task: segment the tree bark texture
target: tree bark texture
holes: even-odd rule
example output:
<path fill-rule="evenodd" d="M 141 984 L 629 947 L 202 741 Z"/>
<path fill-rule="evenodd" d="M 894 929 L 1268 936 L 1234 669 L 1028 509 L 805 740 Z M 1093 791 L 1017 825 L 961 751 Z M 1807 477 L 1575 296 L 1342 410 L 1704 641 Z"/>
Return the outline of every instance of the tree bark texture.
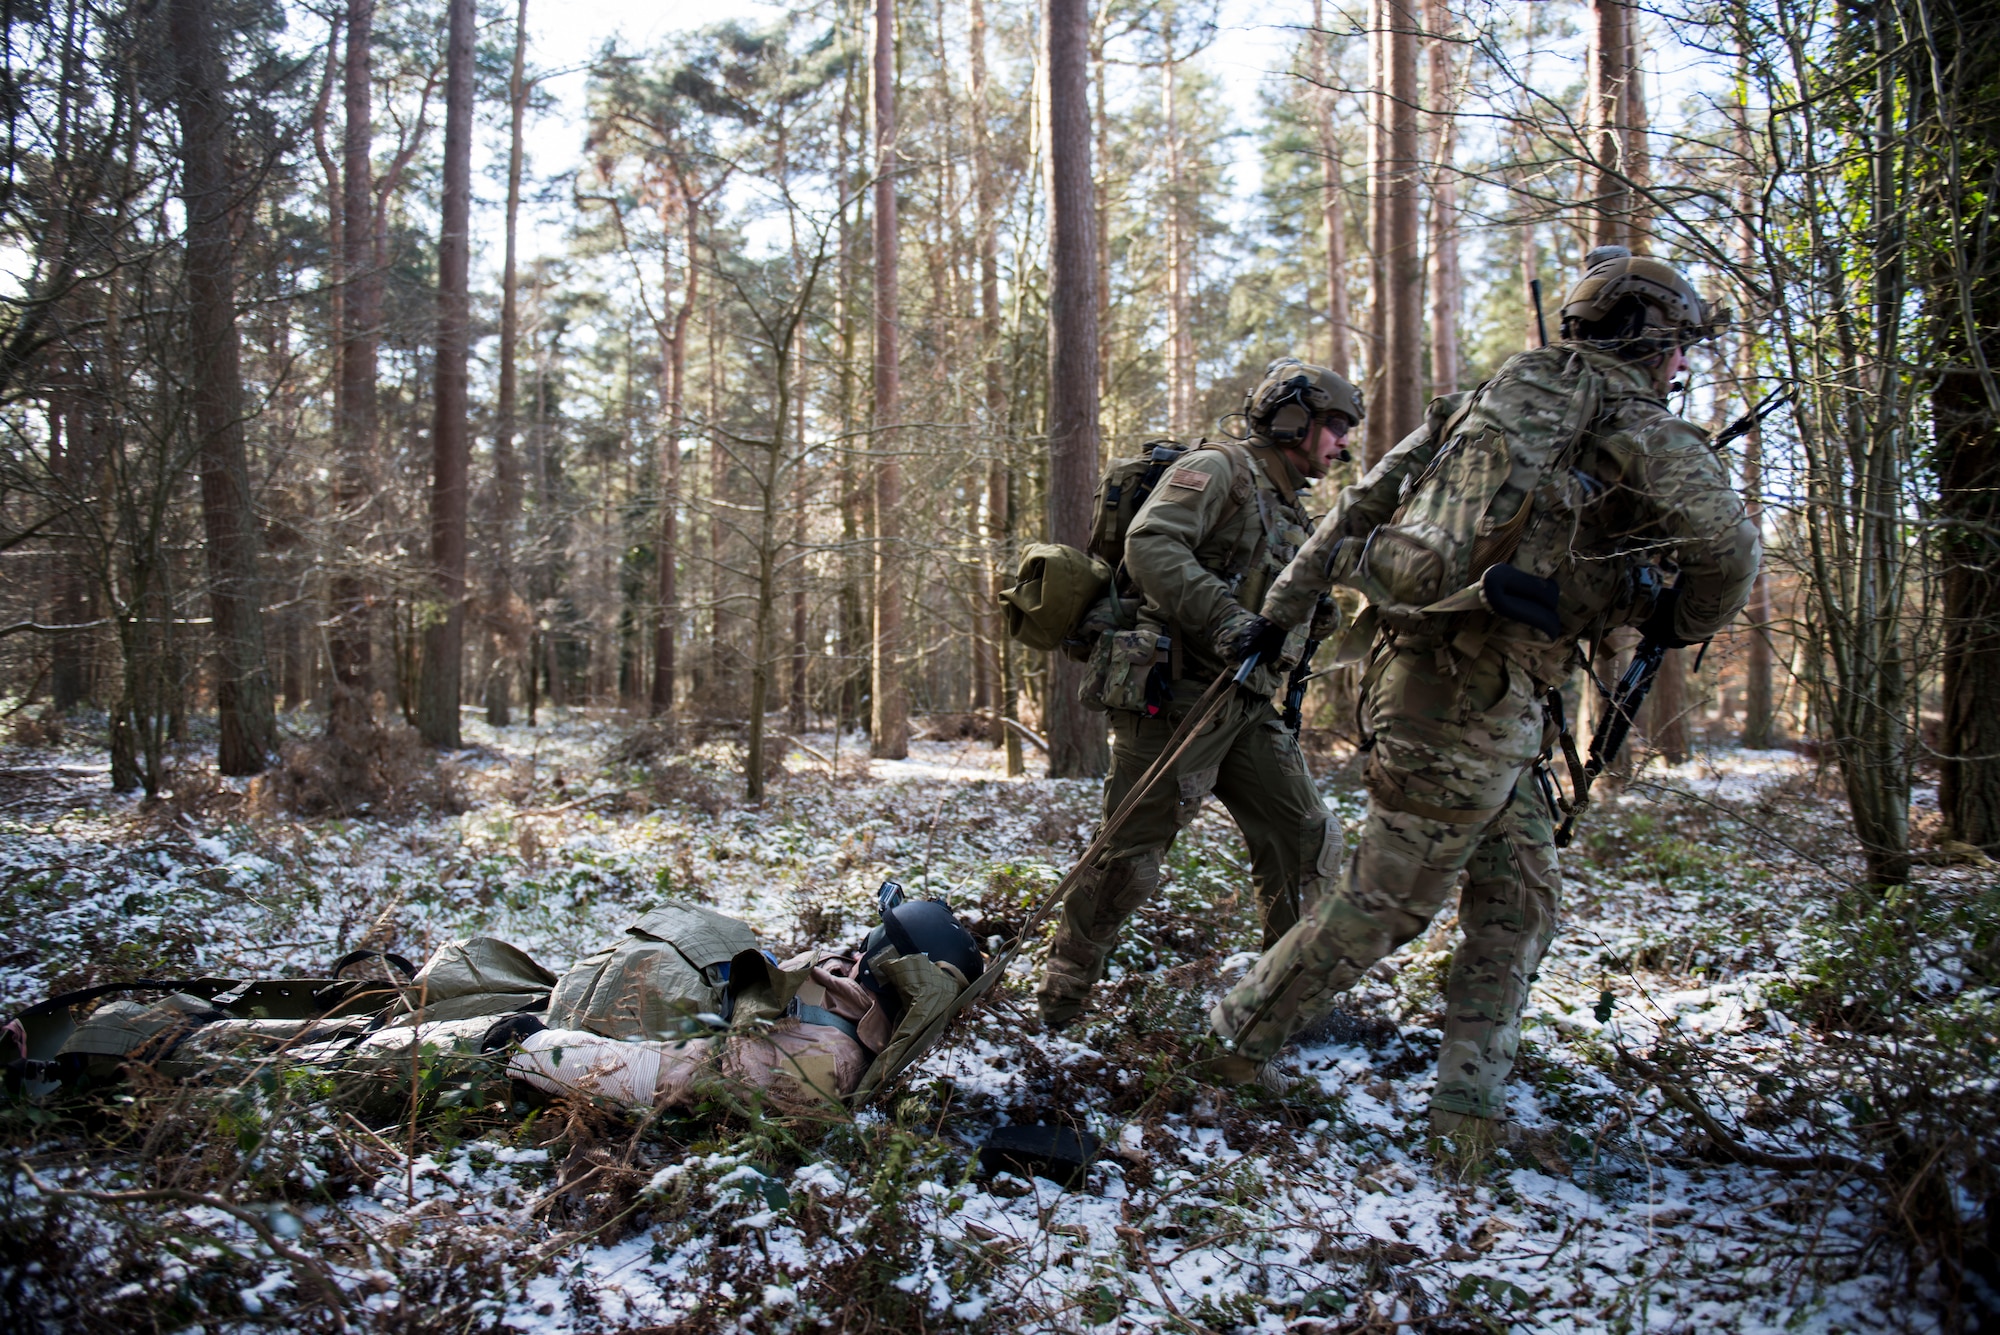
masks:
<path fill-rule="evenodd" d="M 1943 609 L 1939 805 L 1948 837 L 2000 853 L 2000 659 L 2000 331 L 2000 279 L 1989 251 L 1966 235 L 1959 240 L 1929 285 L 1928 315 L 1937 330 L 1940 358 L 1945 366 L 1933 394 L 1938 516 L 1945 524 L 1937 539 Z M 1968 196 L 1989 173 L 2000 117 L 1989 96 L 2000 75 L 2000 42 L 1961 12 L 1939 25 L 1939 64 L 1949 72 L 1939 91 L 1940 134 L 1965 136 L 1952 146 L 1936 186 L 1938 212 L 1948 219 L 1969 219 L 1982 213 Z M 1970 11 L 1990 17 L 1991 4 Z"/>
<path fill-rule="evenodd" d="M 1774 655 L 1771 637 L 1771 609 L 1767 574 L 1761 566 L 1755 576 L 1743 616 L 1748 633 L 1745 667 L 1744 721 L 1740 741 L 1747 748 L 1764 749 L 1774 745 L 1776 726 L 1772 690 Z M 1758 259 L 1757 185 L 1747 107 L 1739 100 L 1734 138 L 1743 176 L 1738 193 L 1737 259 L 1749 273 Z M 1753 426 L 1743 438 L 1742 487 L 1748 518 L 1762 530 L 1763 457 L 1761 428 Z M 1746 330 L 1736 342 L 1736 383 L 1744 411 L 1751 411 L 1756 404 L 1757 345 L 1754 333 Z"/>
<path fill-rule="evenodd" d="M 681 430 L 684 416 L 687 329 L 699 290 L 699 274 L 694 259 L 698 242 L 699 214 L 696 202 L 684 192 L 682 202 L 686 272 L 683 297 L 678 309 L 668 315 L 662 338 L 662 411 L 656 567 L 658 601 L 650 711 L 656 718 L 672 712 L 676 695 L 677 643 L 680 630 L 678 584 L 678 529 L 682 484 Z"/>
<path fill-rule="evenodd" d="M 1019 736 L 1003 720 L 1018 717 L 1018 691 L 1011 644 L 1002 631 L 997 602 L 1013 563 L 1009 470 L 1002 455 L 1011 438 L 1001 343 L 1002 316 L 996 212 L 997 191 L 990 138 L 985 47 L 986 24 L 983 0 L 970 0 L 970 60 L 974 126 L 976 227 L 979 256 L 980 320 L 986 426 L 997 453 L 988 465 L 986 483 L 987 547 L 991 564 L 985 592 L 995 687 L 991 741 L 1003 749 L 1007 776 L 1017 777 L 1026 771 Z"/>
<path fill-rule="evenodd" d="M 1430 298 L 1431 396 L 1456 392 L 1460 376 L 1458 332 L 1461 292 L 1458 240 L 1458 183 L 1453 166 L 1456 144 L 1454 78 L 1451 43 L 1447 38 L 1452 18 L 1443 0 L 1425 0 L 1425 19 L 1427 31 L 1429 130 L 1434 179 L 1431 195 L 1429 274 Z"/>
<path fill-rule="evenodd" d="M 1419 201 L 1422 172 L 1418 126 L 1418 23 L 1414 0 L 1382 0 L 1388 28 L 1385 67 L 1388 125 L 1386 157 L 1381 180 L 1385 200 L 1379 220 L 1384 230 L 1380 244 L 1386 281 L 1382 386 L 1371 416 L 1379 415 L 1382 431 L 1369 437 L 1370 462 L 1420 426 L 1424 404 L 1422 371 L 1424 346 L 1422 300 L 1424 278 L 1419 229 Z"/>
<path fill-rule="evenodd" d="M 337 449 L 333 494 L 336 522 L 348 552 L 360 550 L 368 540 L 376 435 L 376 351 L 380 282 L 375 268 L 372 217 L 372 40 L 373 0 L 348 0 L 344 80 L 342 199 L 344 292 L 336 415 Z M 342 569 L 330 581 L 329 653 L 333 677 L 329 732 L 337 736 L 368 725 L 372 718 L 371 590 L 362 575 Z"/>
<path fill-rule="evenodd" d="M 1934 396 L 1939 452 L 1939 510 L 1950 525 L 1941 539 L 1943 612 L 1942 719 L 1938 749 L 1940 765 L 1939 804 L 1949 836 L 1991 851 L 2000 851 L 2000 689 L 1996 689 L 1995 673 L 2000 667 L 2000 436 L 1996 436 L 1996 418 L 1976 371 L 1966 366 L 1942 376 Z"/>
<path fill-rule="evenodd" d="M 1388 0 L 1369 0 L 1368 44 L 1369 56 L 1369 85 L 1362 99 L 1366 118 L 1366 175 L 1369 317 L 1365 351 L 1366 375 L 1363 386 L 1369 417 L 1362 427 L 1364 463 L 1371 467 L 1398 441 L 1381 409 L 1385 387 L 1384 372 L 1388 310 L 1391 300 L 1386 259 L 1388 194 L 1386 176 L 1389 153 L 1388 69 L 1390 40 Z"/>
<path fill-rule="evenodd" d="M 1196 430 L 1193 381 L 1195 361 L 1189 272 L 1192 260 L 1192 247 L 1184 214 L 1185 196 L 1178 90 L 1179 60 L 1174 52 L 1175 35 L 1171 8 L 1163 22 L 1164 57 L 1162 61 L 1161 108 L 1165 139 L 1165 195 L 1161 210 L 1164 226 L 1166 317 L 1167 321 L 1166 364 L 1169 433 L 1179 439 L 1188 440 Z"/>
<path fill-rule="evenodd" d="M 1350 377 L 1352 366 L 1350 305 L 1346 279 L 1347 266 L 1344 197 L 1344 176 L 1334 118 L 1334 98 L 1328 86 L 1328 54 L 1323 0 L 1314 0 L 1312 62 L 1314 87 L 1310 96 L 1313 123 L 1320 147 L 1322 185 L 1321 218 L 1326 264 L 1328 339 L 1328 368 L 1340 376 Z"/>
<path fill-rule="evenodd" d="M 1043 19 L 1048 94 L 1046 135 L 1050 225 L 1049 291 L 1048 526 L 1050 540 L 1082 548 L 1087 546 L 1098 465 L 1097 312 L 1089 101 L 1087 96 L 1088 0 L 1045 0 Z M 1046 713 L 1051 777 L 1087 777 L 1102 774 L 1108 762 L 1108 750 L 1100 718 L 1083 709 L 1077 697 L 1083 667 L 1060 655 L 1051 655 Z"/>
<path fill-rule="evenodd" d="M 418 716 L 420 734 L 430 746 L 459 746 L 466 575 L 467 490 L 469 462 L 468 405 L 470 153 L 475 94 L 474 45 L 476 33 L 475 0 L 450 0 L 447 41 L 446 116 L 439 252 L 439 301 L 435 375 L 430 533 L 435 605 L 428 610 L 424 629 Z"/>
<path fill-rule="evenodd" d="M 1634 197 L 1628 184 L 1627 140 L 1631 59 L 1631 14 L 1626 0 L 1591 0 L 1586 24 L 1587 116 L 1588 149 L 1592 162 L 1592 245 L 1631 245 Z"/>
<path fill-rule="evenodd" d="M 174 0 L 169 20 L 175 50 L 186 213 L 185 272 L 188 290 L 190 379 L 218 671 L 219 769 L 227 775 L 261 772 L 278 750 L 273 692 L 265 651 L 262 618 L 261 545 L 250 484 L 241 408 L 240 349 L 234 304 L 234 261 L 230 219 L 233 192 L 228 159 L 230 128 L 224 63 L 208 0 Z"/>
<path fill-rule="evenodd" d="M 517 350 L 519 323 L 518 296 L 518 225 L 524 157 L 524 125 L 528 91 L 525 75 L 526 19 L 528 0 L 517 0 L 515 42 L 509 80 L 510 130 L 505 217 L 494 456 L 494 538 L 489 589 L 489 639 L 492 659 L 484 685 L 488 724 L 500 728 L 511 723 L 511 690 L 516 646 L 522 637 L 516 619 L 512 546 L 521 508 L 522 490 L 515 444 L 518 385 Z"/>
<path fill-rule="evenodd" d="M 874 408 L 875 616 L 871 666 L 871 754 L 878 758 L 901 759 L 908 754 L 909 731 L 907 695 L 902 673 L 902 553 L 900 541 L 901 472 L 896 452 L 901 440 L 892 430 L 899 416 L 898 279 L 898 221 L 896 191 L 896 117 L 895 8 L 893 0 L 876 0 L 873 79 L 875 126 L 874 240 L 875 286 L 873 389 Z"/>

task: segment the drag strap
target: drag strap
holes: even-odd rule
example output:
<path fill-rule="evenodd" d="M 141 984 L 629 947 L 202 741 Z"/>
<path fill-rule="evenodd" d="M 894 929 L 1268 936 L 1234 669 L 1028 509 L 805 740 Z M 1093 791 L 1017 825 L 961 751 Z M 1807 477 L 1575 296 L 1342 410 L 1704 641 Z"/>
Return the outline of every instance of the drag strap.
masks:
<path fill-rule="evenodd" d="M 1252 654 L 1234 674 L 1218 675 L 1173 732 L 1158 758 L 1146 770 L 1114 814 L 1101 825 L 1097 834 L 1064 879 L 1042 900 L 1024 922 L 1018 939 L 1025 941 L 1090 870 L 1143 799 L 1172 768 L 1186 748 L 1229 697 L 1237 683 L 1245 677 L 1258 658 Z"/>

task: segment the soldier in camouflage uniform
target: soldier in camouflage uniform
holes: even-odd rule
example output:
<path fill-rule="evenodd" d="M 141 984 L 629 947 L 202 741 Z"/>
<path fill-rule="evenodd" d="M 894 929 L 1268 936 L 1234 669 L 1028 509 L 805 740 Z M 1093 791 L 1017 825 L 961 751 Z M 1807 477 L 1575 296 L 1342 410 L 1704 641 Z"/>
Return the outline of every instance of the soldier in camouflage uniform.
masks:
<path fill-rule="evenodd" d="M 1759 535 L 1703 432 L 1670 413 L 1664 396 L 1690 342 L 1711 332 L 1713 320 L 1696 292 L 1668 265 L 1609 246 L 1593 253 L 1563 308 L 1563 342 L 1515 356 L 1477 391 L 1433 403 L 1428 424 L 1399 444 L 1342 497 L 1268 596 L 1261 612 L 1282 627 L 1309 615 L 1317 593 L 1365 568 L 1367 544 L 1410 497 L 1444 448 L 1477 448 L 1481 431 L 1520 460 L 1528 432 L 1569 433 L 1562 477 L 1521 478 L 1512 504 L 1527 504 L 1511 564 L 1547 590 L 1541 630 L 1482 606 L 1388 618 L 1371 605 L 1350 635 L 1378 626 L 1362 689 L 1370 807 L 1357 849 L 1336 887 L 1211 1012 L 1211 1024 L 1244 1070 L 1231 1078 L 1263 1074 L 1289 1036 L 1321 1014 L 1373 964 L 1419 934 L 1456 892 L 1463 938 L 1447 978 L 1444 1034 L 1431 1110 L 1434 1131 L 1475 1140 L 1499 1135 L 1527 989 L 1553 936 L 1559 883 L 1550 812 L 1534 783 L 1533 764 L 1551 743 L 1543 700 L 1579 660 L 1577 641 L 1633 624 L 1651 641 L 1680 647 L 1713 636 L 1742 608 L 1760 557 Z"/>
<path fill-rule="evenodd" d="M 1085 697 L 1109 712 L 1114 752 L 1103 801 L 1107 820 L 1163 750 L 1173 730 L 1217 675 L 1255 649 L 1261 663 L 1119 829 L 1117 841 L 1066 900 L 1037 996 L 1044 1023 L 1059 1029 L 1079 1016 L 1126 919 L 1158 891 L 1163 856 L 1211 791 L 1222 800 L 1246 838 L 1268 946 L 1294 925 L 1338 869 L 1341 831 L 1311 783 L 1301 751 L 1271 703 L 1308 635 L 1308 624 L 1251 645 L 1244 633 L 1270 627 L 1251 611 L 1309 534 L 1300 496 L 1344 451 L 1345 434 L 1364 417 L 1359 391 L 1332 371 L 1287 359 L 1273 363 L 1244 406 L 1253 433 L 1247 442 L 1204 443 L 1172 466 L 1133 521 L 1125 542 L 1125 572 L 1140 596 L 1135 628 L 1106 630 L 1098 640 Z"/>

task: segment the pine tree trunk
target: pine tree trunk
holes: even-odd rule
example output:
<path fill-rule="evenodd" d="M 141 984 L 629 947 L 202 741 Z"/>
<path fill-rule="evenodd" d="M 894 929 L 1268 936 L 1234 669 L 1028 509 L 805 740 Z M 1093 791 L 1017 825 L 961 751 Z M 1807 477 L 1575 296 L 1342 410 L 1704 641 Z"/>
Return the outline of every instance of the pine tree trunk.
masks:
<path fill-rule="evenodd" d="M 1958 369 L 1941 376 L 1934 398 L 1939 454 L 1939 510 L 1950 526 L 1942 544 L 1943 647 L 1939 803 L 1948 836 L 1990 850 L 2000 848 L 2000 690 L 1995 690 L 1994 673 L 2000 666 L 2000 436 L 1996 436 L 1996 417 L 1975 369 Z M 2000 361 L 2000 345 L 1986 355 Z"/>
<path fill-rule="evenodd" d="M 509 81 L 510 131 L 504 230 L 504 245 L 494 457 L 495 477 L 494 541 L 491 556 L 489 599 L 491 663 L 484 683 L 488 725 L 501 728 L 510 724 L 514 645 L 519 641 L 519 628 L 515 626 L 513 553 L 514 535 L 521 508 L 521 485 L 515 443 L 518 386 L 517 349 L 519 324 L 517 239 L 524 157 L 524 125 L 528 91 L 525 75 L 525 24 L 528 0 L 517 0 L 516 34 Z"/>
<path fill-rule="evenodd" d="M 1769 749 L 1777 738 L 1772 689 L 1774 655 L 1770 629 L 1771 611 L 1767 575 L 1761 565 L 1754 578 L 1744 615 L 1748 631 L 1742 746 L 1754 749 Z M 1737 110 L 1736 143 L 1742 174 L 1738 203 L 1738 259 L 1749 272 L 1758 255 L 1755 207 L 1757 196 L 1747 109 L 1740 101 Z M 1761 530 L 1763 458 L 1761 428 L 1753 426 L 1743 439 L 1742 485 L 1747 515 Z M 1745 411 L 1754 408 L 1757 357 L 1755 335 L 1747 331 L 1738 339 L 1736 380 Z"/>
<path fill-rule="evenodd" d="M 1328 86 L 1327 42 L 1324 27 L 1323 0 L 1314 0 L 1313 79 L 1315 86 L 1310 99 L 1314 127 L 1319 139 L 1322 181 L 1321 222 L 1326 255 L 1328 339 L 1328 368 L 1340 376 L 1350 376 L 1352 364 L 1350 344 L 1351 313 L 1346 281 L 1346 250 L 1343 171 L 1334 122 L 1334 101 Z"/>
<path fill-rule="evenodd" d="M 372 24 L 375 0 L 348 0 L 345 61 L 342 196 L 344 292 L 336 414 L 337 450 L 333 495 L 336 529 L 350 561 L 365 539 L 372 496 L 376 430 L 376 361 L 379 276 L 375 273 L 372 218 Z M 372 589 L 351 566 L 337 571 L 330 583 L 329 651 L 333 676 L 328 734 L 348 738 L 372 726 Z"/>
<path fill-rule="evenodd" d="M 208 0 L 173 0 L 169 22 L 176 67 L 187 227 L 185 261 L 189 309 L 189 360 L 213 625 L 219 663 L 217 690 L 220 771 L 239 776 L 263 771 L 277 750 L 275 711 L 262 622 L 261 545 L 251 490 L 242 422 L 239 338 L 235 320 L 233 245 L 229 228 L 233 191 L 228 161 L 229 119 L 223 62 Z"/>
<path fill-rule="evenodd" d="M 450 0 L 447 41 L 446 114 L 439 253 L 439 309 L 436 354 L 430 537 L 435 600 L 424 625 L 418 712 L 418 729 L 426 744 L 443 747 L 459 746 L 466 575 L 467 490 L 469 465 L 468 406 L 470 152 L 475 95 L 474 44 L 476 33 L 475 0 Z"/>
<path fill-rule="evenodd" d="M 1594 163 L 1592 233 L 1594 245 L 1632 245 L 1633 197 L 1627 182 L 1627 169 L 1631 14 L 1626 0 L 1590 0 L 1590 15 L 1587 27 L 1587 126 L 1590 153 Z"/>
<path fill-rule="evenodd" d="M 1681 651 L 1673 650 L 1667 653 L 1646 706 L 1644 727 L 1655 748 L 1668 763 L 1679 765 L 1690 756 L 1689 732 L 1687 724 L 1687 664 Z"/>
<path fill-rule="evenodd" d="M 1048 527 L 1050 540 L 1079 547 L 1087 546 L 1098 463 L 1098 339 L 1089 102 L 1087 94 L 1088 10 L 1086 0 L 1045 0 L 1043 19 L 1047 81 L 1047 146 L 1050 242 L 1049 286 Z M 1103 773 L 1109 754 L 1099 717 L 1084 710 L 1077 698 L 1083 667 L 1058 654 L 1051 657 L 1046 712 L 1051 777 L 1089 777 Z"/>
<path fill-rule="evenodd" d="M 1371 406 L 1371 416 L 1380 414 L 1382 435 L 1370 437 L 1371 455 L 1377 442 L 1386 450 L 1421 425 L 1424 402 L 1422 371 L 1424 347 L 1422 305 L 1424 278 L 1419 226 L 1421 163 L 1418 128 L 1417 31 L 1415 0 L 1383 0 L 1389 27 L 1385 69 L 1389 124 L 1384 168 L 1383 261 L 1386 281 L 1382 387 L 1378 407 Z"/>
<path fill-rule="evenodd" d="M 1452 44 L 1447 38 L 1452 18 L 1443 0 L 1425 0 L 1427 42 L 1430 118 L 1431 155 L 1435 175 L 1431 198 L 1429 274 L 1430 290 L 1431 395 L 1455 393 L 1460 377 L 1458 331 L 1461 282 L 1459 269 L 1457 180 L 1453 164 L 1456 146 Z"/>
<path fill-rule="evenodd" d="M 1187 441 L 1197 429 L 1194 411 L 1194 353 L 1189 271 L 1192 249 L 1184 216 L 1185 203 L 1178 101 L 1178 59 L 1174 52 L 1175 33 L 1170 9 L 1161 33 L 1166 53 L 1162 62 L 1162 115 L 1165 139 L 1165 196 L 1160 210 L 1164 225 L 1167 338 L 1166 343 L 1166 380 L 1168 391 L 1168 427 L 1170 435 Z"/>
<path fill-rule="evenodd" d="M 1388 417 L 1380 409 L 1386 387 L 1384 372 L 1391 293 L 1386 259 L 1389 242 L 1387 215 L 1389 144 L 1388 84 L 1390 0 L 1370 0 L 1369 37 L 1369 85 L 1363 99 L 1366 115 L 1368 217 L 1366 231 L 1369 250 L 1369 324 L 1366 352 L 1365 402 L 1372 408 L 1362 430 L 1364 462 L 1371 467 L 1398 441 Z"/>
<path fill-rule="evenodd" d="M 874 262 L 875 331 L 873 372 L 875 545 L 875 614 L 871 674 L 872 696 L 871 754 L 878 758 L 901 759 L 909 752 L 908 708 L 902 661 L 901 469 L 895 453 L 902 438 L 891 430 L 899 416 L 898 282 L 899 234 L 896 192 L 895 6 L 892 0 L 876 0 L 872 105 L 875 111 Z"/>
<path fill-rule="evenodd" d="M 657 602 L 653 672 L 649 705 L 654 718 L 672 713 L 676 693 L 677 645 L 680 628 L 678 600 L 678 530 L 682 481 L 681 435 L 685 406 L 685 373 L 687 329 L 700 288 L 695 256 L 698 243 L 698 205 L 683 195 L 684 252 L 686 257 L 685 289 L 679 308 L 671 313 L 661 348 L 662 413 L 656 566 Z"/>

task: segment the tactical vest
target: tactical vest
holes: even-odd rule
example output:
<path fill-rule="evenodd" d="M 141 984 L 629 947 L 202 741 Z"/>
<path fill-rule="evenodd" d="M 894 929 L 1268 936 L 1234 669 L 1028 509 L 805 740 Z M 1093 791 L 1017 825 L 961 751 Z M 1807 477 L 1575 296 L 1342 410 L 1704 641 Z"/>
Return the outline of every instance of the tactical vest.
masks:
<path fill-rule="evenodd" d="M 1231 461 L 1228 498 L 1217 516 L 1195 543 L 1192 552 L 1199 567 L 1221 580 L 1240 607 L 1256 612 L 1268 588 L 1296 554 L 1309 531 L 1309 520 L 1248 445 L 1232 441 L 1205 441 L 1195 448 L 1218 451 Z M 1092 709 L 1157 713 L 1167 705 L 1162 691 L 1147 692 L 1147 681 L 1161 668 L 1169 681 L 1192 675 L 1209 676 L 1226 669 L 1206 637 L 1207 627 L 1187 628 L 1165 625 L 1143 601 L 1135 579 L 1119 580 L 1085 622 L 1103 629 L 1079 692 L 1081 702 Z M 1305 627 L 1291 634 L 1277 664 L 1259 666 L 1245 684 L 1254 693 L 1273 695 L 1283 684 L 1284 672 L 1303 650 Z M 1136 507 L 1117 529 L 1122 557 L 1124 538 L 1136 516 Z M 1100 515 L 1112 512 L 1109 486 L 1100 492 Z M 1176 463 L 1194 450 L 1173 456 Z"/>

